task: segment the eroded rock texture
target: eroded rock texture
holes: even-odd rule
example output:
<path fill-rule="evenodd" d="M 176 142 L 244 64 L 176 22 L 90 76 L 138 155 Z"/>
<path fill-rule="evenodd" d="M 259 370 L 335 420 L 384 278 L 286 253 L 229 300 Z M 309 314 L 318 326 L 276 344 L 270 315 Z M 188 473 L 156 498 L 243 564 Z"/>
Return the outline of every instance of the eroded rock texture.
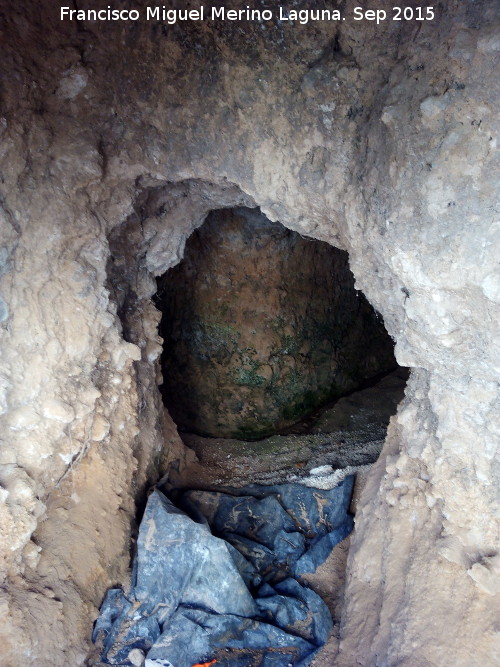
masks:
<path fill-rule="evenodd" d="M 132 515 L 146 488 L 173 462 L 181 468 L 184 451 L 155 390 L 160 381 L 158 315 L 150 300 L 156 289 L 155 278 L 180 261 L 187 236 L 216 208 L 257 205 L 269 219 L 348 251 L 357 286 L 382 316 L 395 343 L 398 363 L 413 368 L 405 400 L 391 426 L 386 446 L 363 491 L 350 550 L 338 665 L 498 665 L 500 601 L 499 589 L 498 344 L 498 236 L 495 167 L 498 97 L 495 68 L 499 46 L 494 1 L 455 0 L 437 5 L 434 22 L 353 22 L 354 1 L 343 2 L 346 22 L 307 24 L 184 23 L 173 27 L 152 22 L 122 23 L 61 22 L 55 3 L 3 0 L 0 119 L 1 354 L 0 401 L 2 449 L 0 487 L 2 659 L 6 665 L 79 665 L 85 661 L 93 619 L 106 587 L 126 579 Z"/>
<path fill-rule="evenodd" d="M 187 242 L 183 261 L 160 279 L 156 303 L 163 313 L 161 332 L 166 345 L 162 360 L 164 375 L 163 395 L 170 413 L 179 427 L 202 435 L 256 439 L 278 431 L 296 422 L 327 402 L 355 388 L 363 381 L 394 367 L 393 344 L 376 314 L 363 296 L 355 291 L 346 253 L 298 234 L 270 221 L 257 210 L 241 209 L 213 212 Z"/>

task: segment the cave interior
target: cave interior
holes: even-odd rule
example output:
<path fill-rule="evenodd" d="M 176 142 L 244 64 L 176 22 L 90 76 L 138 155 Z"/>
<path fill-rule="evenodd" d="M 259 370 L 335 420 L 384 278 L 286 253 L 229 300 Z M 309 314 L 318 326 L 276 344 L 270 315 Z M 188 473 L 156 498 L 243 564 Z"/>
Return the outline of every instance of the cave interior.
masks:
<path fill-rule="evenodd" d="M 499 338 L 498 117 L 498 6 L 493 0 L 457 0 L 400 12 L 339 2 L 331 19 L 315 19 L 306 1 L 296 0 L 285 18 L 276 0 L 254 3 L 254 18 L 146 18 L 146 0 L 118 2 L 122 17 L 87 18 L 90 1 L 64 14 L 54 2 L 0 0 L 0 441 L 0 629 L 2 666 L 70 667 L 109 664 L 191 667 L 197 663 L 235 666 L 309 664 L 319 667 L 467 667 L 500 664 Z"/>

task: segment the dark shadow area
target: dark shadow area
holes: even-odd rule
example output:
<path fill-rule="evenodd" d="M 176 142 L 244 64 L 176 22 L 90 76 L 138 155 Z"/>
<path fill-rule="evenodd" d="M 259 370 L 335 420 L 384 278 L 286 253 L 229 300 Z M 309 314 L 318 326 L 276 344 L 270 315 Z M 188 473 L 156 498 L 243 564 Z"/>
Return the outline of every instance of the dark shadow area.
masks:
<path fill-rule="evenodd" d="M 163 313 L 160 332 L 164 340 L 162 363 L 164 383 L 161 389 L 165 405 L 181 430 L 203 436 L 255 440 L 283 431 L 334 400 L 355 390 L 397 367 L 393 352 L 393 342 L 385 330 L 382 320 L 359 291 L 354 290 L 354 278 L 349 268 L 347 253 L 322 242 L 306 238 L 268 219 L 257 209 L 239 208 L 212 212 L 201 227 L 188 238 L 183 261 L 159 278 L 155 304 Z"/>

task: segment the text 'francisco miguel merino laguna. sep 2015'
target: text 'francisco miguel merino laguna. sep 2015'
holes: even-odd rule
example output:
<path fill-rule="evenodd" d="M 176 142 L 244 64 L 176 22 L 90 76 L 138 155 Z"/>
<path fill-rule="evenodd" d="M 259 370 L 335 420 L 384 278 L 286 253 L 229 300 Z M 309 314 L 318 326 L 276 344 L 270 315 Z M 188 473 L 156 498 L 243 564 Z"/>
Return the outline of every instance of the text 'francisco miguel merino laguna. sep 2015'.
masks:
<path fill-rule="evenodd" d="M 138 21 L 142 20 L 159 22 L 171 25 L 183 21 L 193 21 L 266 22 L 273 21 L 281 23 L 298 23 L 303 25 L 312 22 L 332 22 L 349 20 L 358 21 L 370 21 L 379 24 L 385 21 L 432 21 L 435 16 L 434 6 L 395 6 L 390 9 L 366 9 L 361 6 L 354 7 L 350 15 L 343 15 L 340 10 L 320 9 L 288 9 L 285 5 L 274 9 L 252 9 L 248 6 L 244 9 L 230 9 L 223 7 L 211 7 L 207 8 L 202 5 L 197 9 L 170 9 L 165 6 L 148 7 L 139 9 L 115 9 L 110 5 L 103 9 L 76 9 L 66 6 L 60 7 L 60 20 L 65 21 Z"/>

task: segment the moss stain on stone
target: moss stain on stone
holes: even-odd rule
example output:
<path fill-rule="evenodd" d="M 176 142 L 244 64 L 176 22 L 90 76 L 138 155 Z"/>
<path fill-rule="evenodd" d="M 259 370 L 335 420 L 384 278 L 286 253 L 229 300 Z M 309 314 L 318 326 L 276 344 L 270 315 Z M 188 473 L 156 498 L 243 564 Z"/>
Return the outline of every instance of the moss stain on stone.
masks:
<path fill-rule="evenodd" d="M 172 385 L 165 402 L 181 427 L 215 436 L 258 439 L 291 425 L 341 393 L 352 389 L 358 381 L 387 362 L 379 354 L 380 344 L 374 337 L 371 310 L 366 321 L 355 320 L 358 314 L 364 315 L 361 301 L 355 294 L 346 253 L 319 243 L 306 241 L 266 219 L 258 210 L 238 209 L 213 213 L 186 244 L 186 256 L 182 263 L 173 269 L 172 284 L 166 292 L 171 295 L 164 308 L 165 336 L 164 377 Z M 391 342 L 384 349 L 391 356 Z"/>

